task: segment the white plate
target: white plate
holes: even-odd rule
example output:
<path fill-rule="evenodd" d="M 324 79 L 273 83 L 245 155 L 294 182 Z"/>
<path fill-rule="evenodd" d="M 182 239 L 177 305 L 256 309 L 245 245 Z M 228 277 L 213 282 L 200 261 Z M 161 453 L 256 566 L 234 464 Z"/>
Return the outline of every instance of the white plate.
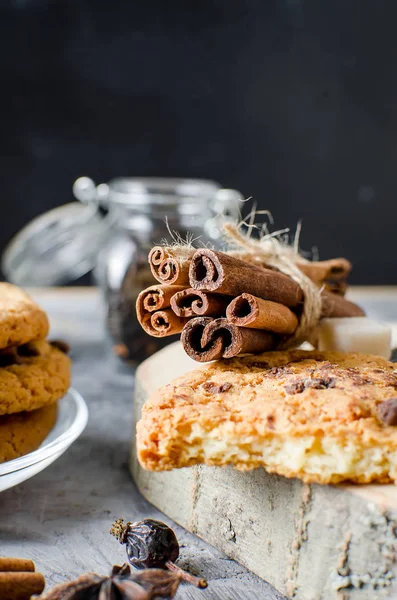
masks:
<path fill-rule="evenodd" d="M 71 388 L 59 403 L 57 421 L 52 430 L 38 449 L 28 454 L 5 463 L 0 464 L 0 492 L 10 488 L 32 477 L 43 470 L 63 454 L 68 447 L 78 438 L 85 428 L 88 418 L 88 410 L 85 401 L 77 391 Z"/>

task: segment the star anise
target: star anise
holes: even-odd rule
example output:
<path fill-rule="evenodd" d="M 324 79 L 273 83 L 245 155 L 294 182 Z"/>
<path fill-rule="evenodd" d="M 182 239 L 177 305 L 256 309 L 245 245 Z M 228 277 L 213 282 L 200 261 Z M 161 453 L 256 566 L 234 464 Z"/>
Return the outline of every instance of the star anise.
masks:
<path fill-rule="evenodd" d="M 180 574 L 158 569 L 147 569 L 132 573 L 128 564 L 121 566 L 114 566 L 110 577 L 100 576 L 94 573 L 87 573 L 72 581 L 55 586 L 52 590 L 37 597 L 36 600 L 149 600 L 172 599 L 175 595 L 182 578 Z"/>

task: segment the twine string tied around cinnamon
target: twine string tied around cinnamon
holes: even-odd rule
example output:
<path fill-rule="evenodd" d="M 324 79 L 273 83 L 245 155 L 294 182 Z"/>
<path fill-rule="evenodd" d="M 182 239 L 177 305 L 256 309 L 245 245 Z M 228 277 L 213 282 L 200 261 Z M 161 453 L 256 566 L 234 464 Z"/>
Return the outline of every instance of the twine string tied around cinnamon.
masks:
<path fill-rule="evenodd" d="M 304 297 L 303 307 L 298 326 L 293 335 L 286 338 L 279 344 L 278 349 L 286 349 L 299 346 L 304 341 L 310 340 L 314 331 L 317 326 L 321 316 L 322 303 L 321 298 L 321 290 L 299 269 L 297 265 L 308 261 L 298 254 L 296 249 L 281 242 L 271 235 L 265 235 L 258 239 L 251 238 L 243 233 L 237 225 L 228 222 L 223 225 L 225 240 L 230 247 L 237 248 L 235 252 L 228 250 L 233 255 L 249 254 L 254 262 L 263 263 L 278 270 L 295 281 L 302 290 Z"/>

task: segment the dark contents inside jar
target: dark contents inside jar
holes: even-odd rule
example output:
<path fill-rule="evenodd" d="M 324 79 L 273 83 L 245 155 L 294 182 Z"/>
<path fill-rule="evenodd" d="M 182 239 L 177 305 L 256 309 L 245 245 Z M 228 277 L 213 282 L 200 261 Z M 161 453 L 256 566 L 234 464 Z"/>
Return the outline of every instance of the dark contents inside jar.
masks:
<path fill-rule="evenodd" d="M 116 355 L 125 360 L 140 362 L 160 349 L 176 340 L 179 336 L 171 336 L 163 338 L 154 338 L 147 335 L 138 323 L 135 306 L 138 295 L 145 288 L 156 283 L 151 273 L 147 260 L 147 254 L 143 254 L 138 257 L 137 262 L 130 265 L 122 281 L 120 289 L 114 290 L 107 290 L 108 302 L 107 325 L 114 343 L 113 348 Z"/>

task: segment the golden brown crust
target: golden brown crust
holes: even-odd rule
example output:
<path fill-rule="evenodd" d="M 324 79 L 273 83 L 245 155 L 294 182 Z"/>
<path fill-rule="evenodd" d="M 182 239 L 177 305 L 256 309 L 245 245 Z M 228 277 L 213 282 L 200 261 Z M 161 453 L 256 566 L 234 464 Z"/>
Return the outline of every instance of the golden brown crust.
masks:
<path fill-rule="evenodd" d="M 222 466 L 229 464 L 243 470 L 264 466 L 269 472 L 321 483 L 335 482 L 350 479 L 359 483 L 366 483 L 372 480 L 384 481 L 397 480 L 397 427 L 383 425 L 378 416 L 376 407 L 385 400 L 397 397 L 397 366 L 380 357 L 354 353 L 291 351 L 287 352 L 268 352 L 258 356 L 246 356 L 215 362 L 189 373 L 157 391 L 145 404 L 137 430 L 138 457 L 143 467 L 150 470 L 166 470 L 200 463 Z"/>
<path fill-rule="evenodd" d="M 28 294 L 21 289 L 11 284 L 5 283 L 0 283 L 0 349 L 12 346 L 22 345 L 30 341 L 43 339 L 47 336 L 49 329 L 49 325 L 47 316 L 43 310 L 32 300 Z"/>
<path fill-rule="evenodd" d="M 15 413 L 23 411 L 31 411 L 53 403 L 63 397 L 70 385 L 70 359 L 62 352 L 45 341 L 38 341 L 31 344 L 37 355 L 33 356 L 24 356 L 18 355 L 19 364 L 14 364 L 0 368 L 0 415 Z"/>
<path fill-rule="evenodd" d="M 34 411 L 2 416 L 0 418 L 0 463 L 8 461 L 24 455 L 37 449 L 45 439 L 55 424 L 57 419 L 57 403 L 45 407 Z"/>

